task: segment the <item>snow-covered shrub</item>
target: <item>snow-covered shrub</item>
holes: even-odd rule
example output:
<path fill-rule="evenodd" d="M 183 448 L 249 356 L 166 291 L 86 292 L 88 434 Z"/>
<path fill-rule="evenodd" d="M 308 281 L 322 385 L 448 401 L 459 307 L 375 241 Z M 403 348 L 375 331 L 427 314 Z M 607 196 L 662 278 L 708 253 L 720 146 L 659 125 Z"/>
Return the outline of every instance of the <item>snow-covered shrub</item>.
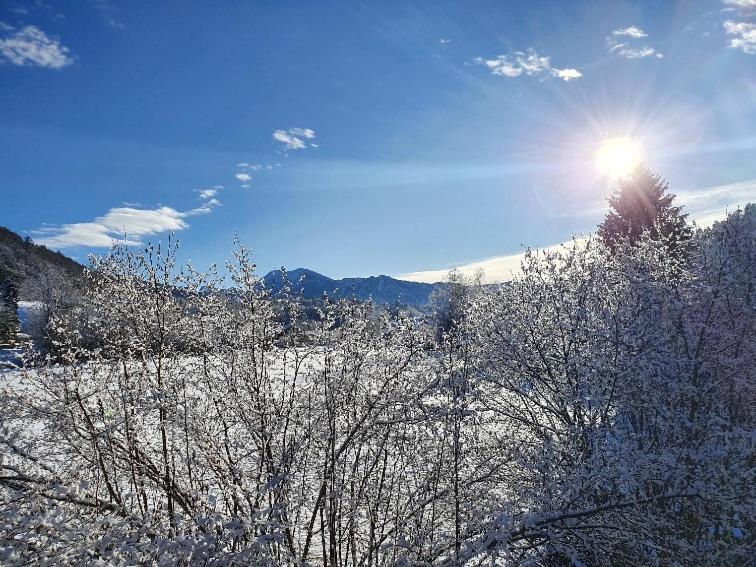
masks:
<path fill-rule="evenodd" d="M 710 235 L 699 235 L 695 256 L 688 266 L 650 238 L 610 253 L 596 239 L 575 242 L 559 251 L 526 255 L 522 277 L 482 300 L 472 323 L 479 334 L 483 395 L 501 433 L 500 442 L 512 454 L 501 511 L 486 531 L 468 545 L 467 557 L 499 557 L 503 563 L 562 564 L 733 564 L 746 559 L 749 550 L 744 533 L 752 533 L 751 454 L 752 413 L 744 408 L 743 387 L 754 380 L 754 313 L 743 300 L 742 291 L 722 270 L 731 263 L 730 248 L 715 245 L 720 261 L 712 263 Z M 743 537 L 721 539 L 734 526 Z"/>

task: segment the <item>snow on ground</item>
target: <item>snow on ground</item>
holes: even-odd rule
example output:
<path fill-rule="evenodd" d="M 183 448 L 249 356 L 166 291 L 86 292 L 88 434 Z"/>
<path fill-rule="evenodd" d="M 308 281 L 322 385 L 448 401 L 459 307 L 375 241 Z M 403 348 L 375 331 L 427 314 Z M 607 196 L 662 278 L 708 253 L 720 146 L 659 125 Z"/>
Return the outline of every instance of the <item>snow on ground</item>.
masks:
<path fill-rule="evenodd" d="M 8 373 L 13 371 L 17 371 L 20 369 L 21 363 L 22 348 L 18 347 L 14 348 L 0 348 L 0 376 L 3 376 Z"/>

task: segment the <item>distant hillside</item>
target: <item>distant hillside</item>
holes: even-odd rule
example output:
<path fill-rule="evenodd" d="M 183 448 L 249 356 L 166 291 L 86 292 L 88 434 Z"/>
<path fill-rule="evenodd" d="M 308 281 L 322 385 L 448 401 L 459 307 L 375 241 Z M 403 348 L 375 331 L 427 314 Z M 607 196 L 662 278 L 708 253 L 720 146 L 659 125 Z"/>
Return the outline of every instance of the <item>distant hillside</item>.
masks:
<path fill-rule="evenodd" d="M 383 275 L 364 278 L 353 278 L 333 279 L 308 269 L 300 268 L 286 272 L 294 293 L 300 293 L 307 298 L 321 298 L 325 292 L 331 297 L 344 297 L 365 300 L 372 298 L 376 304 L 388 304 L 399 303 L 411 306 L 421 306 L 427 304 L 433 290 L 445 284 L 433 284 L 405 281 Z M 273 270 L 264 277 L 265 285 L 275 293 L 281 291 L 283 284 L 281 270 Z"/>
<path fill-rule="evenodd" d="M 34 285 L 29 285 L 43 277 L 50 280 L 49 276 L 74 284 L 80 279 L 83 271 L 82 265 L 58 252 L 51 251 L 44 246 L 34 244 L 29 238 L 24 238 L 12 231 L 4 227 L 0 227 L 0 280 L 11 280 L 19 286 L 22 300 L 30 300 L 37 299 L 34 295 Z"/>

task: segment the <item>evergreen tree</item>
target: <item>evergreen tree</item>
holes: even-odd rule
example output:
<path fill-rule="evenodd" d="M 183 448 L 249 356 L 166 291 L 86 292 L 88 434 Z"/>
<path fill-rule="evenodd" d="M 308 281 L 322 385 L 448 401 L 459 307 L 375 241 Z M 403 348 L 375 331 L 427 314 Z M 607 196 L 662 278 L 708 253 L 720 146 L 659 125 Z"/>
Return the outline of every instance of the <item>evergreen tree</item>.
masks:
<path fill-rule="evenodd" d="M 16 339 L 16 335 L 19 329 L 18 311 L 18 289 L 15 283 L 11 279 L 0 277 L 0 344 L 14 344 Z"/>
<path fill-rule="evenodd" d="M 620 242 L 627 241 L 632 245 L 647 231 L 655 239 L 664 239 L 672 249 L 678 250 L 692 235 L 691 229 L 686 223 L 686 214 L 681 213 L 681 207 L 673 205 L 675 195 L 668 192 L 668 183 L 659 176 L 642 167 L 638 167 L 629 177 L 620 181 L 617 191 L 609 197 L 610 210 L 597 231 L 608 247 L 613 251 Z"/>

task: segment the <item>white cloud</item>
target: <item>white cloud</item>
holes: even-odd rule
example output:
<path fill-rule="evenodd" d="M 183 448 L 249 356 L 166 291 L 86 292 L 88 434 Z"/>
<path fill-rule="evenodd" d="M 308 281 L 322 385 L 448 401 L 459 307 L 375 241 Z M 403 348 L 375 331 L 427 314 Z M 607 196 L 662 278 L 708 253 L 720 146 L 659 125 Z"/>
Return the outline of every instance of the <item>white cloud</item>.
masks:
<path fill-rule="evenodd" d="M 291 150 L 302 149 L 306 147 L 305 143 L 300 139 L 287 133 L 286 131 L 280 130 L 276 130 L 273 134 L 273 138 L 280 142 L 284 145 L 286 149 Z"/>
<path fill-rule="evenodd" d="M 130 207 L 120 207 L 111 209 L 105 214 L 89 222 L 66 224 L 59 227 L 46 227 L 37 231 L 43 235 L 34 241 L 55 249 L 77 246 L 98 247 L 109 247 L 116 243 L 131 245 L 140 245 L 139 237 L 148 236 L 170 231 L 179 231 L 190 227 L 185 219 L 190 216 L 210 213 L 211 207 L 221 204 L 214 199 L 198 208 L 183 212 L 165 206 L 154 209 L 138 209 Z"/>
<path fill-rule="evenodd" d="M 743 9 L 747 9 L 751 8 L 756 9 L 756 0 L 723 0 L 723 4 L 737 8 Z"/>
<path fill-rule="evenodd" d="M 639 28 L 635 26 L 630 26 L 625 28 L 612 31 L 612 35 L 617 36 L 625 36 L 630 37 L 636 39 L 640 38 L 647 37 L 647 35 L 644 31 Z"/>
<path fill-rule="evenodd" d="M 611 36 L 607 37 L 607 42 L 609 47 L 609 51 L 629 59 L 638 59 L 653 56 L 657 58 L 663 58 L 663 54 L 658 51 L 654 48 L 647 45 L 640 45 L 639 42 L 633 41 L 643 38 L 648 37 L 648 34 L 636 26 L 629 26 L 629 27 L 613 31 Z M 617 37 L 628 38 L 622 41 L 616 39 Z"/>
<path fill-rule="evenodd" d="M 483 61 L 482 58 L 477 58 L 474 62 L 483 63 L 491 70 L 491 74 L 509 77 L 516 77 L 522 74 L 522 69 L 508 58 L 510 57 L 501 55 L 496 58 L 497 59 Z"/>
<path fill-rule="evenodd" d="M 524 58 L 522 54 L 518 55 L 517 62 L 527 75 L 531 75 L 538 74 L 549 69 L 550 65 L 549 58 L 548 56 L 540 56 L 534 51 L 530 50 Z"/>
<path fill-rule="evenodd" d="M 730 40 L 730 47 L 736 49 L 740 50 L 747 54 L 756 54 L 756 24 L 744 22 L 737 22 L 728 20 L 723 23 L 723 26 L 727 35 L 732 36 Z"/>
<path fill-rule="evenodd" d="M 572 68 L 560 69 L 552 68 L 549 56 L 542 56 L 532 49 L 528 49 L 526 53 L 520 51 L 505 55 L 500 55 L 492 59 L 484 59 L 480 57 L 473 59 L 473 63 L 485 65 L 490 70 L 492 74 L 512 78 L 523 75 L 534 76 L 548 72 L 552 75 L 567 81 L 581 77 L 582 73 Z"/>
<path fill-rule="evenodd" d="M 281 130 L 276 130 L 273 135 L 274 139 L 275 139 L 283 144 L 287 150 L 291 150 L 304 149 L 306 146 L 304 142 L 299 138 L 295 136 L 291 135 L 285 131 Z"/>
<path fill-rule="evenodd" d="M 243 182 L 247 182 L 251 180 L 251 176 L 249 174 L 245 173 L 237 173 L 235 176 L 238 180 Z"/>
<path fill-rule="evenodd" d="M 305 149 L 307 146 L 305 140 L 314 139 L 316 136 L 315 132 L 311 129 L 307 128 L 291 128 L 287 130 L 275 130 L 272 137 L 279 142 L 281 142 L 286 150 L 294 150 Z"/>
<path fill-rule="evenodd" d="M 202 199 L 209 199 L 216 196 L 218 192 L 216 189 L 201 189 L 203 190 L 198 190 L 199 197 Z"/>
<path fill-rule="evenodd" d="M 440 44 L 447 44 L 451 43 L 452 40 L 447 38 L 440 38 L 439 41 Z"/>
<path fill-rule="evenodd" d="M 573 80 L 582 77 L 582 73 L 577 70 L 573 68 L 558 69 L 554 68 L 551 71 L 552 75 L 567 81 Z"/>
<path fill-rule="evenodd" d="M 315 138 L 315 133 L 312 129 L 306 128 L 291 128 L 288 132 L 293 135 L 303 137 L 307 139 L 311 139 Z"/>
<path fill-rule="evenodd" d="M 49 37 L 41 30 L 34 26 L 27 26 L 20 30 L 16 30 L 10 26 L 4 24 L 0 29 L 3 33 L 0 37 L 0 61 L 4 60 L 14 65 L 21 66 L 33 66 L 56 69 L 60 69 L 74 62 L 68 49 L 56 40 Z"/>

